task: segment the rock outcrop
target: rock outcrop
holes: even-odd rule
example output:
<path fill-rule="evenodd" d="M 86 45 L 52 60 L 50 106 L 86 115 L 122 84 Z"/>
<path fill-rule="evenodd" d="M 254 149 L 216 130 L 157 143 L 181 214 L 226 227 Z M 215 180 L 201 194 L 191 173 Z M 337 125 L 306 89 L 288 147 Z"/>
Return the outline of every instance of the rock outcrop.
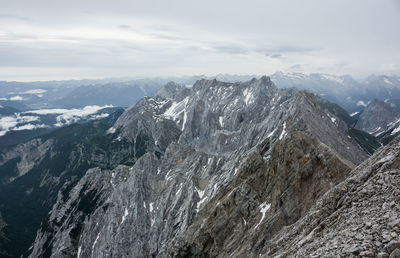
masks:
<path fill-rule="evenodd" d="M 314 204 L 316 200 L 332 187 L 346 178 L 351 170 L 351 165 L 336 155 L 330 148 L 318 141 L 300 132 L 294 132 L 283 140 L 276 143 L 271 152 L 271 157 L 265 161 L 258 152 L 252 153 L 242 164 L 233 180 L 220 191 L 201 211 L 185 234 L 176 239 L 168 253 L 163 254 L 164 256 L 181 257 L 239 257 L 248 256 L 251 249 L 253 255 L 257 255 L 261 252 L 263 244 L 287 226 L 292 224 L 305 215 Z"/>
<path fill-rule="evenodd" d="M 350 257 L 396 257 L 396 249 L 400 244 L 400 191 L 397 186 L 400 182 L 400 136 L 388 146 L 380 148 L 373 156 L 350 172 L 347 165 L 322 144 L 308 138 L 300 133 L 295 133 L 283 142 L 275 145 L 271 159 L 267 163 L 262 161 L 256 153 L 244 165 L 235 179 L 207 204 L 185 234 L 175 240 L 174 244 L 164 256 L 181 257 L 319 257 L 343 256 Z M 347 179 L 330 189 L 328 187 L 340 181 L 349 174 Z M 320 165 L 310 165 L 315 162 Z"/>
<path fill-rule="evenodd" d="M 398 247 L 400 228 L 400 191 L 398 187 L 400 180 L 400 138 L 398 137 L 387 146 L 380 148 L 375 154 L 352 171 L 347 179 L 330 190 L 319 199 L 314 206 L 302 219 L 287 227 L 269 241 L 264 243 L 262 253 L 266 257 L 279 255 L 284 256 L 313 257 L 343 255 L 348 256 L 375 257 L 379 255 L 390 255 Z"/>

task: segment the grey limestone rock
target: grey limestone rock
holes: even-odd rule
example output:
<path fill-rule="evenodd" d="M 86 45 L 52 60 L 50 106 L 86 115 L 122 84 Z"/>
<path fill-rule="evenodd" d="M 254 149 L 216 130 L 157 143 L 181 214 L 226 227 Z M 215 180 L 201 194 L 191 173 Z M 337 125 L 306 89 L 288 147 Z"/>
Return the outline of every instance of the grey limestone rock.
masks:
<path fill-rule="evenodd" d="M 322 108 L 313 94 L 293 89 L 277 89 L 268 77 L 241 83 L 227 83 L 214 80 L 200 80 L 190 88 L 171 83 L 151 98 L 147 96 L 125 111 L 110 130 L 121 139 L 137 141 L 145 137 L 148 141 L 147 152 L 130 167 L 120 166 L 112 170 L 91 169 L 72 189 L 61 194 L 44 227 L 39 230 L 31 256 L 121 257 L 151 257 L 167 255 L 171 252 L 179 256 L 183 250 L 179 244 L 192 243 L 189 238 L 197 236 L 204 249 L 198 249 L 197 242 L 193 245 L 183 244 L 201 256 L 201 250 L 208 249 L 206 253 L 218 255 L 228 254 L 237 249 L 243 254 L 249 243 L 256 243 L 258 253 L 265 253 L 264 243 L 287 226 L 305 216 L 316 200 L 333 186 L 345 178 L 349 171 L 369 156 L 350 136 L 346 123 Z M 265 223 L 271 217 L 261 217 L 260 210 L 267 216 L 267 209 L 276 211 L 279 216 L 272 222 L 273 230 L 266 238 L 255 241 L 268 228 Z M 89 201 L 90 210 L 85 212 L 75 207 L 84 200 Z M 254 232 L 248 237 L 239 237 L 247 232 Z M 191 234 L 196 227 L 201 234 Z M 210 225 L 209 231 L 199 230 Z M 290 200 L 290 196 L 296 196 L 296 201 Z M 217 243 L 208 243 L 211 238 Z M 303 205 L 295 204 L 299 199 Z M 220 245 L 227 249 L 219 250 Z"/>
<path fill-rule="evenodd" d="M 390 105 L 380 100 L 374 99 L 369 103 L 365 109 L 361 114 L 355 126 L 355 128 L 365 131 L 375 136 L 379 136 L 400 126 L 400 114 L 391 108 Z"/>
<path fill-rule="evenodd" d="M 400 240 L 394 240 L 390 241 L 387 245 L 386 244 L 384 248 L 387 253 L 392 253 L 395 249 L 399 248 L 400 250 Z"/>
<path fill-rule="evenodd" d="M 398 248 L 397 248 L 390 254 L 389 258 L 400 258 L 400 249 Z"/>

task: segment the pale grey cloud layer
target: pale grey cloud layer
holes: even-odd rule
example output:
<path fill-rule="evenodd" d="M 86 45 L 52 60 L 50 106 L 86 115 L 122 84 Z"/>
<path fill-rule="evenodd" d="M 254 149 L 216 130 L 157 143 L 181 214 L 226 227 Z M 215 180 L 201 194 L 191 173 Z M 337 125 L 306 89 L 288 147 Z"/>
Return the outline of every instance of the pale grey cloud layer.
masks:
<path fill-rule="evenodd" d="M 266 0 L 231 1 L 226 0 L 212 1 L 157 0 L 149 1 L 107 0 L 65 1 L 43 0 L 2 0 L 0 15 L 0 80 L 34 80 L 128 76 L 151 76 L 232 73 L 241 74 L 269 74 L 279 70 L 302 72 L 324 72 L 362 76 L 372 73 L 400 74 L 400 34 L 398 28 L 400 21 L 400 0 L 330 0 L 326 1 L 314 0 L 293 1 L 289 0 L 270 1 Z"/>

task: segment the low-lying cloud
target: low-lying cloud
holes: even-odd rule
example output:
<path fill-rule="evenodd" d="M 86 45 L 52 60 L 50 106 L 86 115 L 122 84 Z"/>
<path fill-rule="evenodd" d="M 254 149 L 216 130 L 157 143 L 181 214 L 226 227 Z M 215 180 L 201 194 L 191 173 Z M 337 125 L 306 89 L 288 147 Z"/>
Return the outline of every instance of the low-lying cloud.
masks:
<path fill-rule="evenodd" d="M 22 101 L 26 99 L 21 96 L 17 95 L 16 96 L 10 97 L 9 100 L 12 101 Z"/>
<path fill-rule="evenodd" d="M 29 111 L 23 112 L 26 114 L 34 114 L 43 115 L 60 114 L 56 118 L 56 122 L 53 126 L 59 127 L 71 124 L 77 122 L 83 118 L 87 118 L 91 115 L 95 114 L 101 110 L 107 108 L 113 107 L 112 105 L 108 105 L 102 106 L 93 105 L 91 106 L 86 106 L 80 109 L 45 109 Z M 95 116 L 91 119 L 96 119 L 101 118 L 101 116 Z"/>
<path fill-rule="evenodd" d="M 20 113 L 16 113 L 12 116 L 8 116 L 0 117 L 0 136 L 4 136 L 7 132 L 12 131 L 32 130 L 41 128 L 58 127 L 65 126 L 74 123 L 78 122 L 83 119 L 89 119 L 91 120 L 105 118 L 110 114 L 104 112 L 100 113 L 98 112 L 104 109 L 113 107 L 112 105 L 108 105 L 102 106 L 92 105 L 94 106 L 86 106 L 80 109 L 46 109 L 27 111 Z M 55 115 L 55 124 L 44 124 L 41 119 L 41 116 L 47 116 L 50 115 Z"/>
<path fill-rule="evenodd" d="M 23 95 L 26 94 L 30 95 L 28 94 L 42 94 L 47 92 L 47 90 L 41 89 L 31 89 L 33 90 L 29 90 L 18 93 Z"/>
<path fill-rule="evenodd" d="M 18 125 L 31 122 L 38 121 L 40 118 L 37 116 L 21 116 L 21 114 L 17 112 L 14 116 L 10 116 L 0 117 L 0 136 L 6 135 L 5 134 L 9 131 L 13 130 L 13 129 L 18 127 Z"/>

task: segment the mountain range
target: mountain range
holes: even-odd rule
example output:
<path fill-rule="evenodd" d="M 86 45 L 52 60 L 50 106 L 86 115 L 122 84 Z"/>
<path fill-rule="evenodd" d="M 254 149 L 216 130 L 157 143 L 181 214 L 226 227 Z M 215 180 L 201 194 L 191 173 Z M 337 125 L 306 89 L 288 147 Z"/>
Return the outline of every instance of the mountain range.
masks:
<path fill-rule="evenodd" d="M 278 87 L 295 87 L 299 89 L 305 89 L 315 93 L 324 98 L 341 106 L 351 113 L 361 111 L 368 103 L 374 99 L 384 100 L 386 102 L 393 108 L 400 112 L 399 100 L 400 92 L 400 77 L 396 76 L 378 75 L 372 75 L 362 80 L 355 80 L 349 75 L 340 76 L 328 74 L 316 74 L 286 73 L 278 72 L 270 76 Z"/>
<path fill-rule="evenodd" d="M 125 110 L 115 110 L 102 119 L 66 126 L 24 142 L 0 150 L 0 255 L 7 257 L 25 256 L 36 257 L 210 257 L 331 256 L 339 254 L 343 256 L 388 256 L 400 248 L 399 233 L 400 213 L 399 190 L 400 144 L 394 124 L 385 127 L 381 134 L 373 131 L 377 124 L 387 125 L 399 118 L 389 103 L 370 99 L 367 93 L 355 100 L 368 103 L 356 118 L 332 101 L 329 94 L 352 96 L 347 93 L 328 91 L 322 92 L 317 83 L 306 86 L 319 95 L 305 91 L 303 85 L 293 81 L 306 81 L 305 77 L 285 83 L 288 75 L 276 74 L 240 82 L 230 82 L 201 78 L 192 84 L 187 80 L 183 83 L 169 82 L 152 96 L 145 96 Z M 315 80 L 330 81 L 335 85 L 352 79 L 325 78 L 321 75 L 308 75 Z M 385 143 L 378 135 L 389 135 Z M 397 99 L 393 89 L 391 98 Z M 380 119 L 367 119 L 373 115 Z"/>
<path fill-rule="evenodd" d="M 36 82 L 14 82 L 0 81 L 0 105 L 4 107 L 13 107 L 22 111 L 29 109 L 52 108 L 76 108 L 88 105 L 113 105 L 119 107 L 127 107 L 144 96 L 151 96 L 164 85 L 171 81 L 186 85 L 192 85 L 199 79 L 214 79 L 227 82 L 242 82 L 261 77 L 256 75 L 240 75 L 218 74 L 214 76 L 197 75 L 195 76 L 173 77 L 125 78 L 114 78 L 98 80 L 80 80 Z M 310 74 L 277 72 L 269 76 L 278 88 L 287 88 L 294 87 L 310 91 L 343 107 L 350 113 L 359 111 L 375 98 L 385 101 L 395 110 L 400 111 L 399 99 L 400 89 L 400 77 L 385 75 L 371 75 L 363 79 L 355 79 L 349 75 L 339 75 L 314 73 Z"/>

